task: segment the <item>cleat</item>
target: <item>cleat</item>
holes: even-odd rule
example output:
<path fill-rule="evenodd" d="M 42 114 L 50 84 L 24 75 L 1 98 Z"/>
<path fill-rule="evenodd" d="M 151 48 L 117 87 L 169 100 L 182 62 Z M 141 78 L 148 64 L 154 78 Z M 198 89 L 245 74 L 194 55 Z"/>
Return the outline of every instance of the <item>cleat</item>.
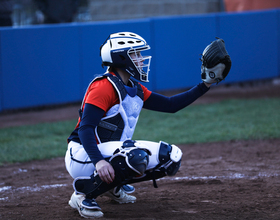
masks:
<path fill-rule="evenodd" d="M 69 205 L 73 208 L 78 210 L 80 215 L 83 217 L 88 218 L 98 218 L 103 217 L 103 213 L 102 213 L 101 209 L 94 199 L 85 199 L 85 196 L 80 194 L 76 194 L 76 192 L 75 191 L 72 195 L 70 200 L 69 201 Z"/>
<path fill-rule="evenodd" d="M 115 189 L 110 190 L 105 193 L 104 192 L 104 196 L 106 196 L 119 203 L 119 204 L 128 203 L 134 203 L 136 201 L 136 197 L 134 196 L 129 195 L 125 193 L 122 189 L 119 189 L 116 193 L 117 187 L 113 188 Z"/>
<path fill-rule="evenodd" d="M 135 188 L 131 185 L 127 184 L 122 186 L 121 187 L 121 188 L 124 192 L 129 194 L 134 192 L 135 190 Z"/>
<path fill-rule="evenodd" d="M 84 199 L 81 204 L 81 206 L 87 209 L 96 210 L 102 211 L 101 210 L 101 208 L 100 207 L 94 199 Z"/>

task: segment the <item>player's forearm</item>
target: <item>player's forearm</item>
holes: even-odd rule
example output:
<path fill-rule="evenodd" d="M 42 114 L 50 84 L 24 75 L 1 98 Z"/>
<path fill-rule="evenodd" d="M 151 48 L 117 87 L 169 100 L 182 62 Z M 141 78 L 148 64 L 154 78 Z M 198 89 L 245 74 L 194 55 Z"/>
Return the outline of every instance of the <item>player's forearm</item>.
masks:
<path fill-rule="evenodd" d="M 213 84 L 209 83 L 204 82 L 204 83 L 208 88 Z"/>
<path fill-rule="evenodd" d="M 97 146 L 97 143 L 95 139 L 94 128 L 93 128 L 90 126 L 82 126 L 79 130 L 78 135 L 79 133 L 79 137 L 85 150 L 89 156 L 94 165 L 99 161 L 104 159 Z"/>
<path fill-rule="evenodd" d="M 104 159 L 99 150 L 97 146 L 97 143 L 95 137 L 95 131 L 94 133 L 95 128 L 99 123 L 102 116 L 103 116 L 104 112 L 103 110 L 93 105 L 89 104 L 86 103 L 84 108 L 83 111 L 79 129 L 78 134 L 81 142 L 85 150 L 89 156 L 94 165 L 99 161 L 103 159 Z"/>
<path fill-rule="evenodd" d="M 144 104 L 144 108 L 151 110 L 159 111 L 161 112 L 174 113 L 184 108 L 192 103 L 197 99 L 207 92 L 209 89 L 209 87 L 203 83 L 201 83 L 186 92 L 185 92 L 169 97 L 164 96 L 156 93 L 152 93 L 150 97 L 148 99 Z"/>
<path fill-rule="evenodd" d="M 177 95 L 171 97 L 171 106 L 173 106 L 173 112 L 176 112 L 186 107 L 191 104 L 200 97 L 208 91 L 210 89 L 203 83 L 201 83 L 187 91 Z"/>

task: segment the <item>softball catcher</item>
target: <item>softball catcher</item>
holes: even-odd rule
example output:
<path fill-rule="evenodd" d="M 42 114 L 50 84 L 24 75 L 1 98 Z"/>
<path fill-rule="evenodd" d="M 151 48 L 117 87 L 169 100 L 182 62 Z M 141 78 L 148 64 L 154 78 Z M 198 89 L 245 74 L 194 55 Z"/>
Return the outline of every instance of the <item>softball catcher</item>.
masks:
<path fill-rule="evenodd" d="M 226 77 L 231 67 L 231 60 L 225 49 L 224 41 L 220 39 L 213 42 L 204 49 L 202 56 L 201 77 L 203 81 L 189 90 L 179 94 L 169 97 L 148 90 L 141 82 L 148 82 L 151 56 L 143 56 L 144 51 L 149 51 L 150 47 L 142 37 L 134 33 L 128 32 L 118 32 L 110 35 L 100 47 L 100 53 L 102 61 L 102 66 L 107 66 L 107 72 L 94 79 L 89 85 L 84 96 L 77 125 L 68 139 L 68 147 L 65 157 L 66 169 L 74 180 L 73 185 L 74 191 L 68 203 L 71 207 L 77 209 L 80 215 L 87 218 L 103 217 L 103 212 L 95 200 L 100 196 L 107 196 L 119 203 L 136 203 L 136 197 L 130 194 L 136 189 L 130 184 L 149 180 L 153 180 L 154 187 L 157 187 L 156 180 L 167 175 L 172 176 L 176 174 L 181 164 L 182 152 L 177 146 L 162 141 L 158 142 L 139 140 L 131 140 L 142 108 L 161 112 L 174 113 L 189 105 L 208 91 L 212 83 L 218 83 Z"/>

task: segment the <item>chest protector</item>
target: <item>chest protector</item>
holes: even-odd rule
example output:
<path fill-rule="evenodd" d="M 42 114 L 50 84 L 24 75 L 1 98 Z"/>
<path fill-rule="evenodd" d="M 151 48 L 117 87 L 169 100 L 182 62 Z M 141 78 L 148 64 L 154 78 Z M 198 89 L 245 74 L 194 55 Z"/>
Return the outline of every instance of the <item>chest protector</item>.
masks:
<path fill-rule="evenodd" d="M 130 78 L 130 81 L 136 91 L 134 95 L 129 94 L 126 89 L 122 81 L 117 77 L 110 74 L 105 74 L 101 77 L 107 77 L 108 81 L 113 85 L 118 94 L 120 103 L 115 105 L 110 108 L 106 114 L 101 120 L 99 124 L 95 129 L 95 134 L 99 143 L 111 141 L 122 141 L 129 140 L 132 138 L 143 104 L 144 94 L 141 85 L 136 81 Z"/>

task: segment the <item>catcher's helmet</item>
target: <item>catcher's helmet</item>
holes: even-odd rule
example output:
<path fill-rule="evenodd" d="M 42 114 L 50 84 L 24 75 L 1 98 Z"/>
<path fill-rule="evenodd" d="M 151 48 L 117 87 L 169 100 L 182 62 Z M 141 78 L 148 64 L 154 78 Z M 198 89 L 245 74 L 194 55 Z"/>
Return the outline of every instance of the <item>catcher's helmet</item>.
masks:
<path fill-rule="evenodd" d="M 120 68 L 128 73 L 134 78 L 143 82 L 148 82 L 148 74 L 150 70 L 150 64 L 151 56 L 142 56 L 140 52 L 151 49 L 150 47 L 142 37 L 134 33 L 128 32 L 121 32 L 115 33 L 110 35 L 106 40 L 104 44 L 100 48 L 100 53 L 102 61 L 102 66 L 108 66 Z M 130 55 L 134 54 L 133 59 Z"/>

